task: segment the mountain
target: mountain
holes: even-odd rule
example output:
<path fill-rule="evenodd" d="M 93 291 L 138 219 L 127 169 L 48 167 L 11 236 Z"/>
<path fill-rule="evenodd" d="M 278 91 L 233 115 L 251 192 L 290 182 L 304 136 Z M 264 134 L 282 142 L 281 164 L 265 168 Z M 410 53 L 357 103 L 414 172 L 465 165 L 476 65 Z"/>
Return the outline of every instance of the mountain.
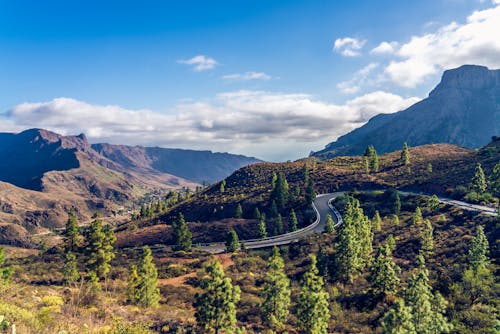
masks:
<path fill-rule="evenodd" d="M 220 180 L 226 177 L 236 170 L 244 166 L 261 161 L 255 158 L 225 153 L 214 153 L 210 151 L 200 151 L 154 147 L 130 146 L 105 144 L 95 144 L 91 147 L 101 155 L 129 169 L 139 172 L 155 171 L 172 174 L 199 183 L 207 182 L 212 183 Z"/>
<path fill-rule="evenodd" d="M 490 70 L 484 66 L 465 65 L 458 68 L 445 71 L 439 84 L 432 90 L 427 98 L 411 106 L 405 110 L 392 114 L 381 114 L 374 117 L 365 125 L 341 137 L 336 141 L 329 144 L 322 150 L 310 154 L 324 160 L 335 156 L 346 155 L 362 155 L 368 145 L 373 145 L 380 154 L 400 149 L 405 140 L 410 146 L 415 146 L 434 143 L 448 143 L 471 148 L 477 148 L 487 144 L 492 136 L 500 134 L 500 70 Z"/>
<path fill-rule="evenodd" d="M 194 188 L 199 180 L 213 181 L 217 179 L 222 179 L 241 166 L 257 161 L 256 159 L 224 153 L 218 153 L 123 146 L 103 144 L 90 145 L 83 134 L 76 136 L 64 136 L 42 129 L 30 129 L 17 134 L 9 133 L 0 133 L 0 243 L 4 242 L 21 245 L 28 245 L 31 234 L 45 233 L 47 229 L 62 227 L 67 219 L 67 214 L 71 208 L 75 208 L 81 221 L 85 222 L 97 211 L 116 220 L 128 218 L 126 211 L 133 206 L 136 201 L 148 193 L 161 192 L 188 187 Z M 187 176 L 190 180 L 167 172 L 171 170 Z M 124 212 L 123 217 L 115 217 L 117 212 Z"/>

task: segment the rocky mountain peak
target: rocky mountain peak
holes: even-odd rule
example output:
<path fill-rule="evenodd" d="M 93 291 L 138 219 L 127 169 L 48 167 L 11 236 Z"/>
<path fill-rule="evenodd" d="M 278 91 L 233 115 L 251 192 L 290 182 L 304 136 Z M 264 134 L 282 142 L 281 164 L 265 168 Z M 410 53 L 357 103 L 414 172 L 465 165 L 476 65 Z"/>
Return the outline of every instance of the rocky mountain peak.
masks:
<path fill-rule="evenodd" d="M 448 89 L 470 89 L 477 90 L 486 89 L 500 85 L 500 70 L 489 70 L 486 66 L 470 65 L 464 65 L 455 69 L 446 70 L 443 74 L 441 81 L 429 95 L 432 96 L 440 93 Z"/>

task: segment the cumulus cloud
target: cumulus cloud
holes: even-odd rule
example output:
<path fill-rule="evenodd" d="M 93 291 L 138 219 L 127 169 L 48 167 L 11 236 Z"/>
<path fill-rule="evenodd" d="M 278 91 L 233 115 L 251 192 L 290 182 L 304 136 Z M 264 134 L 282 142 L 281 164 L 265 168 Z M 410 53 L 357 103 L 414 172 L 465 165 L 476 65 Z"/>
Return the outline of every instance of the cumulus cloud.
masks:
<path fill-rule="evenodd" d="M 258 80 L 269 80 L 273 77 L 263 72 L 246 72 L 244 73 L 238 73 L 225 75 L 221 78 L 228 80 L 237 80 L 241 81 Z"/>
<path fill-rule="evenodd" d="M 351 79 L 347 81 L 341 82 L 337 84 L 337 88 L 342 92 L 346 94 L 353 94 L 357 93 L 360 89 L 362 84 L 363 84 L 367 81 L 369 76 L 373 70 L 377 68 L 380 65 L 377 63 L 371 63 L 354 73 Z"/>
<path fill-rule="evenodd" d="M 360 51 L 366 43 L 366 40 L 360 40 L 355 38 L 349 37 L 345 37 L 343 38 L 339 38 L 335 40 L 333 49 L 344 56 L 349 57 L 355 57 L 361 55 Z"/>
<path fill-rule="evenodd" d="M 379 55 L 388 54 L 394 54 L 397 49 L 399 44 L 396 42 L 386 42 L 384 41 L 370 51 L 370 54 L 375 54 Z"/>
<path fill-rule="evenodd" d="M 432 33 L 411 37 L 410 41 L 401 45 L 395 52 L 395 58 L 385 68 L 385 73 L 392 82 L 404 87 L 414 87 L 424 81 L 427 77 L 441 72 L 445 69 L 454 68 L 464 64 L 471 64 L 484 65 L 494 69 L 500 67 L 500 40 L 499 36 L 500 28 L 500 0 L 495 0 L 492 8 L 473 12 L 463 24 L 453 22 L 438 29 Z"/>
<path fill-rule="evenodd" d="M 403 98 L 397 95 L 379 91 L 350 100 L 343 104 L 331 104 L 318 100 L 307 94 L 291 94 L 244 90 L 218 94 L 209 102 L 197 102 L 178 105 L 169 113 L 160 113 L 145 109 L 132 110 L 112 105 L 94 105 L 68 98 L 58 98 L 51 101 L 39 103 L 24 103 L 16 106 L 0 117 L 0 124 L 10 123 L 14 130 L 35 127 L 45 128 L 64 134 L 86 133 L 92 142 L 104 142 L 204 149 L 221 150 L 253 155 L 272 160 L 296 158 L 307 155 L 310 150 L 322 147 L 328 142 L 364 123 L 375 114 L 396 112 L 416 102 L 417 98 Z"/>
<path fill-rule="evenodd" d="M 218 64 L 216 60 L 210 57 L 208 57 L 204 55 L 198 55 L 191 58 L 192 59 L 178 60 L 179 65 L 180 64 L 191 65 L 193 70 L 198 72 L 203 71 L 214 69 Z"/>

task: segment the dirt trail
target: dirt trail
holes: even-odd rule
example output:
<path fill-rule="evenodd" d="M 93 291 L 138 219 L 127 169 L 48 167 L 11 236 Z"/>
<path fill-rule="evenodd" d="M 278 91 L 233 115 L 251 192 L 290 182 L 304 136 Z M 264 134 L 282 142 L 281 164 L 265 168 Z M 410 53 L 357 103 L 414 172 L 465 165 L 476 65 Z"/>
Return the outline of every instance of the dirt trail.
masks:
<path fill-rule="evenodd" d="M 195 272 L 189 273 L 181 276 L 165 279 L 159 279 L 158 282 L 161 285 L 169 285 L 177 287 L 184 286 L 188 286 L 185 281 L 189 278 L 196 277 L 196 270 Z M 216 258 L 220 261 L 224 268 L 226 268 L 234 264 L 234 262 L 232 259 L 230 254 L 229 254 L 223 253 L 225 254 L 220 254 L 213 256 Z"/>

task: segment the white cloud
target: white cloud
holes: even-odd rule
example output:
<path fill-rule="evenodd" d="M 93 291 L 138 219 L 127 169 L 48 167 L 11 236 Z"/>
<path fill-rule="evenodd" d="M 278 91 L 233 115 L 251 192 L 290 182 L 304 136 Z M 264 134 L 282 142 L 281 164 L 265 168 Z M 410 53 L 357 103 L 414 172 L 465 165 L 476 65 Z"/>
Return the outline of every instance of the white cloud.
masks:
<path fill-rule="evenodd" d="M 371 63 L 354 73 L 351 79 L 347 81 L 341 82 L 336 87 L 341 90 L 344 94 L 353 94 L 357 93 L 360 89 L 362 84 L 366 83 L 371 72 L 380 65 L 377 63 Z"/>
<path fill-rule="evenodd" d="M 197 72 L 209 70 L 214 69 L 218 64 L 216 60 L 210 57 L 208 57 L 204 55 L 197 55 L 190 59 L 182 60 L 178 60 L 178 64 L 192 65 L 192 69 Z"/>
<path fill-rule="evenodd" d="M 351 57 L 359 56 L 361 54 L 360 51 L 366 43 L 366 40 L 360 40 L 355 38 L 349 37 L 339 38 L 335 40 L 333 49 L 344 56 Z"/>
<path fill-rule="evenodd" d="M 92 142 L 103 142 L 203 149 L 222 150 L 254 155 L 271 160 L 296 158 L 306 156 L 310 150 L 322 147 L 328 142 L 364 123 L 371 117 L 379 113 L 391 113 L 405 108 L 417 101 L 417 97 L 406 99 L 396 95 L 380 91 L 358 97 L 339 105 L 322 102 L 307 94 L 291 94 L 244 90 L 219 94 L 210 102 L 201 102 L 182 104 L 175 107 L 172 114 L 160 113 L 145 109 L 131 110 L 115 106 L 92 105 L 84 102 L 68 98 L 58 98 L 51 101 L 39 103 L 23 103 L 13 108 L 0 117 L 0 125 L 9 123 L 12 127 L 11 131 L 33 127 L 45 128 L 64 134 L 86 133 Z"/>
<path fill-rule="evenodd" d="M 470 64 L 483 65 L 492 68 L 500 68 L 500 0 L 492 1 L 497 6 L 487 9 L 473 12 L 467 19 L 465 23 L 461 24 L 454 22 L 440 28 L 434 32 L 412 37 L 409 42 L 403 44 L 395 51 L 395 57 L 385 68 L 385 73 L 390 81 L 404 87 L 414 87 L 421 83 L 428 77 L 439 73 L 446 69 L 458 67 L 464 64 Z"/>
<path fill-rule="evenodd" d="M 246 72 L 244 73 L 238 73 L 225 75 L 221 78 L 228 80 L 238 80 L 242 81 L 257 80 L 269 80 L 273 77 L 263 72 Z"/>
<path fill-rule="evenodd" d="M 376 54 L 380 55 L 385 54 L 393 54 L 396 50 L 398 47 L 398 43 L 396 42 L 386 42 L 384 41 L 370 51 L 370 54 Z"/>

